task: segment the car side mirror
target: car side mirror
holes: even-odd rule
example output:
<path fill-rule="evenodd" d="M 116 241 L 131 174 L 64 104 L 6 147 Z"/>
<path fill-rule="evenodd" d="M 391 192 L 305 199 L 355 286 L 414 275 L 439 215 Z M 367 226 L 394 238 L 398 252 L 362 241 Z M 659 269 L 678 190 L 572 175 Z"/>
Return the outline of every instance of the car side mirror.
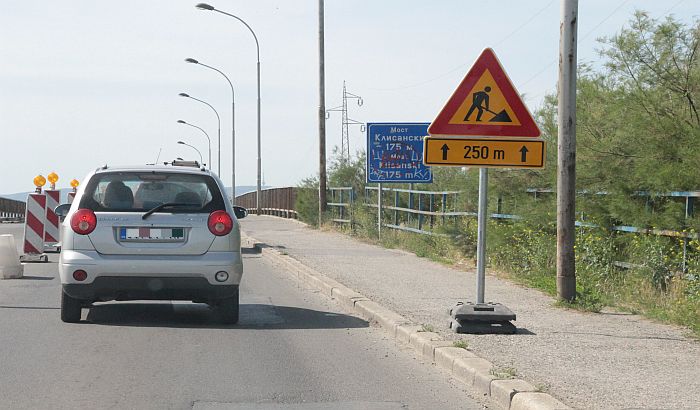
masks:
<path fill-rule="evenodd" d="M 62 204 L 58 206 L 57 206 L 54 211 L 57 216 L 62 217 L 64 218 L 68 213 L 70 209 L 71 205 L 72 204 Z"/>
<path fill-rule="evenodd" d="M 60 221 L 63 221 L 70 210 L 71 204 L 61 204 L 55 208 L 54 213 L 59 217 Z"/>
<path fill-rule="evenodd" d="M 246 208 L 238 206 L 233 206 L 234 213 L 237 219 L 241 219 L 246 217 L 248 214 L 248 212 Z"/>

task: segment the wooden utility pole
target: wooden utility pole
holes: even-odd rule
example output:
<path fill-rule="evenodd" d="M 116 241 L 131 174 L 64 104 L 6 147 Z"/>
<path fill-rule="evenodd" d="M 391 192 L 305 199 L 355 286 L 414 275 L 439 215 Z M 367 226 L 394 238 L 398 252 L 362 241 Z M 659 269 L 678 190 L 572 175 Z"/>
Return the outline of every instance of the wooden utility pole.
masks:
<path fill-rule="evenodd" d="M 325 117 L 326 113 L 325 104 L 325 89 L 324 50 L 324 0 L 319 0 L 319 94 L 319 107 L 318 116 L 319 138 L 319 190 L 318 194 L 319 198 L 319 212 L 318 219 L 319 227 L 322 225 L 325 212 L 327 207 L 326 194 L 327 177 L 326 176 L 326 140 Z"/>
<path fill-rule="evenodd" d="M 575 257 L 574 249 L 575 237 L 575 202 L 576 158 L 576 112 L 577 46 L 577 20 L 578 0 L 561 0 L 560 44 L 558 92 L 558 150 L 557 193 L 557 294 L 559 298 L 568 301 L 573 301 L 576 296 Z"/>

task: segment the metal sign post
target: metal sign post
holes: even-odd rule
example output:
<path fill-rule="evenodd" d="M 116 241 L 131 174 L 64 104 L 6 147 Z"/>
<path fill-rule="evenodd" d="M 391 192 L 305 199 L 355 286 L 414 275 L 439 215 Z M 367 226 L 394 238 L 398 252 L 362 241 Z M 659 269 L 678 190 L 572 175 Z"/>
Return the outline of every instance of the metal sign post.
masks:
<path fill-rule="evenodd" d="M 484 304 L 485 284 L 486 254 L 487 207 L 488 203 L 488 168 L 479 168 L 479 175 L 478 209 L 477 246 L 477 270 L 476 293 L 476 298 L 477 304 Z"/>
<path fill-rule="evenodd" d="M 377 197 L 378 215 L 378 237 L 380 241 L 381 239 L 382 217 L 382 183 L 378 183 L 378 193 Z"/>
<path fill-rule="evenodd" d="M 479 167 L 479 189 L 476 294 L 476 302 L 460 303 L 450 311 L 452 319 L 450 326 L 455 332 L 479 334 L 484 333 L 515 333 L 517 329 L 511 322 L 516 319 L 516 315 L 501 303 L 485 303 L 486 237 L 488 210 L 488 167 L 513 168 L 542 168 L 544 164 L 544 141 L 538 139 L 540 131 L 492 50 L 487 48 L 482 53 L 428 129 L 430 136 L 424 140 L 423 163 L 427 165 Z"/>
<path fill-rule="evenodd" d="M 510 334 L 515 333 L 518 329 L 510 322 L 516 320 L 516 315 L 505 306 L 499 303 L 485 303 L 485 287 L 486 253 L 486 241 L 488 210 L 488 168 L 479 168 L 479 177 L 477 246 L 476 303 L 460 303 L 449 312 L 452 318 L 450 326 L 456 333 L 470 333 L 474 334 L 493 333 L 501 333 Z"/>

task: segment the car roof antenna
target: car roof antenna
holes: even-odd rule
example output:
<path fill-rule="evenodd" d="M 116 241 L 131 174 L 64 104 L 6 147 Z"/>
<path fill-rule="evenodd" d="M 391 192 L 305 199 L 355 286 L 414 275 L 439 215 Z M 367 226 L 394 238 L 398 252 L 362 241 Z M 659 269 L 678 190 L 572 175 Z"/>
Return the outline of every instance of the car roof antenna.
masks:
<path fill-rule="evenodd" d="M 161 154 L 162 148 L 163 147 L 159 148 L 159 150 L 156 160 L 155 159 L 154 163 L 157 164 L 160 156 Z"/>

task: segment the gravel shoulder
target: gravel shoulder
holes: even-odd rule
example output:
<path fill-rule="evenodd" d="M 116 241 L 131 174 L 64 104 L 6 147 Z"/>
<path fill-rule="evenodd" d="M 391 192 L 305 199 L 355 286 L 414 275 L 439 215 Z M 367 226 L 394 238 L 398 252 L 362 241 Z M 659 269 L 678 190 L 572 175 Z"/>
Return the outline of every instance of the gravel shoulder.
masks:
<path fill-rule="evenodd" d="M 490 275 L 486 282 L 486 300 L 503 303 L 517 314 L 518 335 L 456 335 L 447 328 L 448 310 L 459 301 L 472 300 L 474 296 L 475 272 L 452 269 L 403 251 L 386 249 L 363 243 L 340 233 L 312 230 L 299 222 L 272 217 L 252 215 L 241 221 L 243 231 L 269 246 L 277 248 L 310 267 L 323 273 L 417 323 L 429 325 L 445 338 L 466 340 L 473 352 L 499 366 L 514 368 L 519 376 L 573 407 L 596 409 L 700 409 L 700 343 L 685 336 L 687 332 L 682 328 L 656 323 L 636 315 L 614 312 L 592 314 L 554 307 L 552 298 L 536 290 L 525 288 Z"/>

